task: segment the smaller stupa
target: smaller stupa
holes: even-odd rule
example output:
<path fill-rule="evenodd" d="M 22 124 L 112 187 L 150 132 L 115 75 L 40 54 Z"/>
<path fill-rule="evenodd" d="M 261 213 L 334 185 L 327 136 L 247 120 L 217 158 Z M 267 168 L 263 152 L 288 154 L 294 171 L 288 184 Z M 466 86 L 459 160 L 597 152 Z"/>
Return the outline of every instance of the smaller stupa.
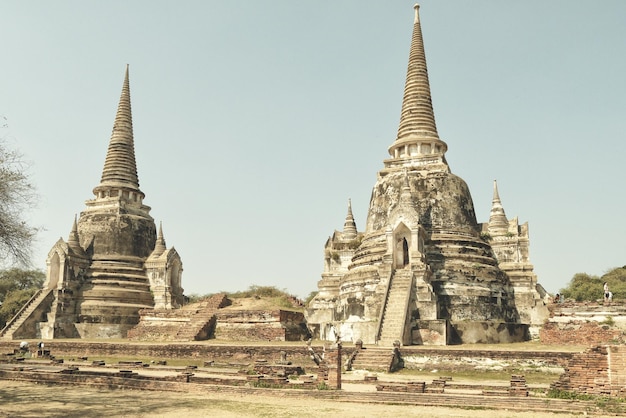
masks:
<path fill-rule="evenodd" d="M 96 198 L 86 201 L 86 207 L 74 221 L 67 242 L 61 238 L 54 244 L 47 257 L 47 276 L 43 288 L 29 302 L 29 307 L 7 324 L 0 337 L 9 338 L 125 338 L 128 330 L 138 323 L 140 309 L 174 309 L 183 304 L 183 290 L 181 286 L 182 262 L 177 250 L 166 248 L 162 228 L 157 232 L 154 220 L 149 213 L 151 208 L 142 203 L 146 195 L 140 190 L 136 166 L 128 70 L 127 66 L 121 95 L 100 182 L 92 191 Z"/>

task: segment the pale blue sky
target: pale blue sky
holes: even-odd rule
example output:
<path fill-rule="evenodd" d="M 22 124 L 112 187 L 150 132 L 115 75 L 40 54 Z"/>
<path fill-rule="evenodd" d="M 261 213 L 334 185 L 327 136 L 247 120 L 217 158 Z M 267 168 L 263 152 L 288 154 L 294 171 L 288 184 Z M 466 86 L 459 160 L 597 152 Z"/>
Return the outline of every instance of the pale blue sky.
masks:
<path fill-rule="evenodd" d="M 68 237 L 74 215 L 81 212 L 99 181 L 121 89 L 125 65 L 129 64 L 139 185 L 157 223 L 162 221 L 168 247 L 175 246 L 184 260 L 183 286 L 188 294 L 242 290 L 251 285 L 273 285 L 303 297 L 315 289 L 323 268 L 323 245 L 334 229 L 342 229 L 349 197 L 359 229 L 364 226 L 371 191 L 398 126 L 413 20 L 413 1 L 145 1 L 3 1 L 0 7 L 1 70 L 0 83 L 0 112 L 9 122 L 2 134 L 32 162 L 31 174 L 41 196 L 41 206 L 29 215 L 33 224 L 47 229 L 40 234 L 33 264 L 44 269 L 46 254 L 59 237 Z M 626 263 L 624 169 L 626 153 L 626 1 L 503 0 L 445 1 L 423 0 L 420 12 L 438 132 L 449 147 L 447 158 L 452 170 L 469 184 L 479 223 L 489 219 L 493 179 L 497 179 L 506 214 L 530 223 L 531 258 L 540 282 L 551 292 L 560 290 L 577 271 L 596 275 Z"/>

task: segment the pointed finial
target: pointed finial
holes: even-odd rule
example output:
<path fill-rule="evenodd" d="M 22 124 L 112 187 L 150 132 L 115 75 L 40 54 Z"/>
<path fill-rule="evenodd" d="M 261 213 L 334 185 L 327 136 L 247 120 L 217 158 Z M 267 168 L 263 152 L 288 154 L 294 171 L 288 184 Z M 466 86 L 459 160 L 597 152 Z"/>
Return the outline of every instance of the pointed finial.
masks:
<path fill-rule="evenodd" d="M 348 204 L 348 212 L 345 221 L 343 231 L 343 238 L 347 240 L 354 240 L 357 236 L 357 230 L 352 211 L 351 203 L 351 199 L 349 199 Z"/>
<path fill-rule="evenodd" d="M 418 23 L 419 21 L 419 10 L 420 6 L 417 2 L 414 6 L 415 14 L 414 23 Z"/>
<path fill-rule="evenodd" d="M 500 202 L 500 199 L 496 180 L 494 180 L 493 185 L 493 199 L 494 203 L 496 201 Z"/>

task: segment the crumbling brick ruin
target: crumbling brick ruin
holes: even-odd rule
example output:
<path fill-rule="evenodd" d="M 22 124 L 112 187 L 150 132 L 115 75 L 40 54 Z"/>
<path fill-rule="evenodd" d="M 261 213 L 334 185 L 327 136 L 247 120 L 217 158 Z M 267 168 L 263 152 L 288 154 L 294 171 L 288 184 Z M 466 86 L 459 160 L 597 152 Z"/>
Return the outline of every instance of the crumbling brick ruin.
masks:
<path fill-rule="evenodd" d="M 132 340 L 153 341 L 186 341 L 214 339 L 232 341 L 302 341 L 308 339 L 309 335 L 302 312 L 277 309 L 264 310 L 254 309 L 223 309 L 231 305 L 231 301 L 227 298 L 226 294 L 217 294 L 206 300 L 187 305 L 178 310 L 140 310 L 141 319 L 138 325 L 128 332 L 128 338 Z"/>
<path fill-rule="evenodd" d="M 565 372 L 551 387 L 555 389 L 583 394 L 622 397 L 626 397 L 626 345 L 604 345 L 590 348 L 581 353 L 576 353 L 569 362 Z"/>
<path fill-rule="evenodd" d="M 555 344 L 560 345 L 565 344 L 589 346 L 608 344 L 626 344 L 626 307 L 616 304 L 609 306 L 593 302 L 575 302 L 569 301 L 549 305 L 550 316 L 541 328 L 539 333 L 540 341 L 545 344 Z"/>

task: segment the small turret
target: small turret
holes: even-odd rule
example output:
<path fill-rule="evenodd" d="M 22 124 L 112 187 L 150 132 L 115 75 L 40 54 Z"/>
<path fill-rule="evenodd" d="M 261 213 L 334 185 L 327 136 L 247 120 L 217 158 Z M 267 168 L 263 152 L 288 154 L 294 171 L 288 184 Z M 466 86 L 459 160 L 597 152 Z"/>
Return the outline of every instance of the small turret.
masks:
<path fill-rule="evenodd" d="M 72 228 L 69 235 L 68 240 L 67 242 L 69 247 L 76 251 L 77 249 L 81 252 L 83 252 L 82 246 L 81 248 L 80 246 L 77 225 L 77 216 L 75 215 L 73 222 Z"/>
<path fill-rule="evenodd" d="M 351 201 L 349 198 L 348 207 L 348 212 L 345 221 L 343 231 L 343 239 L 348 240 L 354 240 L 357 236 L 357 230 L 355 221 L 353 215 L 351 205 Z"/>
<path fill-rule="evenodd" d="M 500 199 L 496 180 L 494 180 L 493 187 L 493 193 L 492 206 L 488 226 L 489 233 L 493 235 L 505 234 L 508 230 L 509 226 L 509 221 L 508 221 Z"/>
<path fill-rule="evenodd" d="M 166 249 L 166 245 L 163 234 L 162 228 L 162 224 L 160 221 L 157 239 L 155 245 L 154 251 L 151 253 L 150 257 L 158 257 L 164 253 Z"/>

